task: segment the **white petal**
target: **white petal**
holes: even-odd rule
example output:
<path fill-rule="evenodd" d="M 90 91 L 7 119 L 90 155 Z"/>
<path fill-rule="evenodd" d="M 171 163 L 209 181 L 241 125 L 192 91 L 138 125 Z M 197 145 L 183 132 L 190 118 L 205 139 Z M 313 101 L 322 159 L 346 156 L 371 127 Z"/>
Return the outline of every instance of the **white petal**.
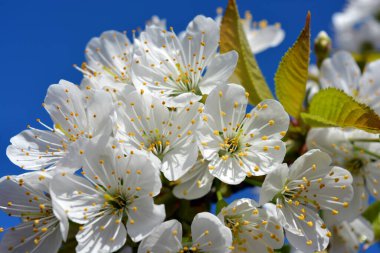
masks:
<path fill-rule="evenodd" d="M 182 44 L 184 51 L 185 55 L 192 57 L 193 53 L 200 54 L 200 52 L 203 52 L 202 56 L 204 56 L 206 64 L 210 61 L 212 56 L 215 54 L 218 47 L 219 39 L 219 28 L 217 23 L 211 18 L 206 17 L 201 15 L 198 15 L 190 22 L 183 37 Z M 204 41 L 204 46 L 200 45 Z M 191 40 L 187 39 L 191 36 Z M 192 60 L 188 57 L 188 61 Z"/>
<path fill-rule="evenodd" d="M 234 158 L 230 158 L 226 160 L 220 159 L 222 158 L 217 157 L 212 160 L 209 165 L 209 170 L 211 174 L 212 175 L 225 183 L 235 185 L 240 184 L 245 178 L 247 174 L 241 168 L 238 161 Z"/>
<path fill-rule="evenodd" d="M 297 159 L 295 161 L 289 168 L 289 179 L 295 180 L 297 179 L 301 179 L 305 177 L 309 180 L 313 179 L 317 179 L 325 176 L 329 173 L 331 169 L 330 167 L 331 159 L 328 154 L 316 149 L 314 149 L 309 151 Z"/>
<path fill-rule="evenodd" d="M 163 157 L 162 166 L 161 170 L 167 179 L 171 181 L 174 181 L 178 179 L 183 176 L 186 172 L 190 170 L 197 160 L 198 152 L 197 144 L 194 142 L 185 146 L 184 144 L 182 148 L 174 146 L 172 150 Z"/>
<path fill-rule="evenodd" d="M 68 174 L 64 176 L 58 174 L 54 177 L 50 186 L 53 193 L 57 202 L 65 211 L 70 219 L 77 223 L 84 224 L 89 222 L 88 216 L 98 212 L 102 207 L 105 201 L 104 197 L 96 191 L 94 186 L 88 181 L 85 178 L 73 175 Z"/>
<path fill-rule="evenodd" d="M 54 84 L 49 86 L 45 100 L 45 108 L 49 113 L 55 124 L 59 126 L 63 131 L 74 134 L 79 130 L 86 130 L 88 125 L 87 119 L 84 106 L 85 102 L 85 97 L 79 87 L 67 81 L 61 80 L 59 84 Z"/>
<path fill-rule="evenodd" d="M 122 164 L 120 163 L 126 159 L 117 159 L 117 151 L 112 148 L 105 143 L 104 142 L 100 143 L 96 141 L 90 141 L 86 147 L 85 152 L 83 156 L 84 163 L 83 168 L 83 174 L 90 180 L 106 188 L 110 186 L 118 185 L 117 184 L 118 179 L 111 174 L 113 171 L 114 173 L 118 172 L 118 163 Z"/>
<path fill-rule="evenodd" d="M 267 175 L 263 184 L 261 188 L 260 195 L 260 202 L 259 200 L 260 205 L 262 205 L 272 200 L 274 196 L 282 190 L 286 182 L 288 177 L 289 169 L 286 164 L 281 164 L 283 165 L 279 165 L 274 169 Z"/>
<path fill-rule="evenodd" d="M 241 199 L 234 200 L 232 203 L 222 209 L 222 210 L 218 215 L 219 218 L 223 220 L 225 216 L 233 216 L 237 214 L 241 214 L 250 212 L 260 206 L 252 199 L 245 198 L 241 198 Z"/>
<path fill-rule="evenodd" d="M 124 181 L 126 185 L 133 187 L 138 187 L 142 188 L 134 194 L 139 197 L 152 196 L 157 196 L 161 189 L 162 185 L 160 177 L 160 173 L 155 167 L 148 157 L 143 154 L 134 153 L 125 159 L 121 159 L 117 160 L 117 167 L 124 177 Z M 130 169 L 130 175 L 129 172 Z"/>
<path fill-rule="evenodd" d="M 380 184 L 379 186 L 380 178 L 380 161 L 375 161 L 377 162 L 372 162 L 368 164 L 368 165 L 364 167 L 365 175 L 366 173 L 365 177 L 368 191 L 372 194 L 375 198 L 380 199 Z"/>
<path fill-rule="evenodd" d="M 112 97 L 113 101 L 117 102 L 119 100 L 123 98 L 122 94 L 124 89 L 127 87 L 132 88 L 134 88 L 134 86 L 123 83 L 121 81 L 117 81 L 116 82 L 115 77 L 107 75 L 98 75 L 94 76 L 90 73 L 86 73 L 88 74 L 85 74 L 80 84 L 80 88 L 87 96 L 87 94 L 91 94 L 94 90 L 103 90 L 105 91 Z"/>
<path fill-rule="evenodd" d="M 327 246 L 329 242 L 329 237 L 327 236 L 328 230 L 322 228 L 323 222 L 316 211 L 307 207 L 303 205 L 289 205 L 285 204 L 281 210 L 286 221 L 284 225 L 286 232 L 286 237 L 291 244 L 298 249 L 299 249 L 306 253 L 311 252 L 324 250 Z M 298 216 L 304 213 L 305 219 L 303 220 L 299 219 Z"/>
<path fill-rule="evenodd" d="M 352 181 L 353 181 L 352 177 L 349 171 L 339 167 L 332 167 L 330 173 L 321 179 L 317 179 L 316 181 L 312 180 L 308 189 L 304 194 L 301 194 L 300 198 L 302 201 L 302 196 L 306 195 L 308 199 L 311 200 L 311 204 L 315 202 L 318 203 L 316 206 L 323 210 L 326 210 L 334 212 L 338 211 L 339 212 L 345 209 L 350 209 L 350 203 L 352 199 L 353 195 Z M 319 170 L 318 164 L 316 170 Z M 306 174 L 305 176 L 307 179 L 308 177 Z"/>
<path fill-rule="evenodd" d="M 222 210 L 218 216 L 223 222 L 227 223 L 235 218 L 235 222 L 240 222 L 239 228 L 239 236 L 234 238 L 234 240 L 235 252 L 245 251 L 246 252 L 255 252 L 270 251 L 268 249 L 281 248 L 284 242 L 284 237 L 283 230 L 278 221 L 271 213 L 267 212 L 267 208 L 273 208 L 271 211 L 276 212 L 276 207 L 268 203 L 265 209 L 259 208 L 257 203 L 250 199 L 243 198 L 236 200 Z M 247 224 L 242 224 L 240 219 L 243 219 Z"/>
<path fill-rule="evenodd" d="M 197 140 L 200 152 L 201 152 L 204 159 L 209 160 L 213 159 L 215 157 L 219 156 L 218 153 L 220 149 L 220 145 L 223 141 L 223 140 L 219 134 L 217 124 L 213 118 L 210 116 L 204 115 L 201 117 L 207 117 L 207 122 L 202 121 L 197 132 Z M 213 131 L 213 130 L 218 132 L 216 135 Z"/>
<path fill-rule="evenodd" d="M 362 237 L 364 237 L 366 241 L 372 242 L 375 238 L 374 232 L 372 226 L 367 220 L 360 216 L 361 217 L 359 217 L 351 222 L 350 223 L 351 226 L 355 231 L 358 234 Z M 364 238 L 360 238 L 361 240 Z"/>
<path fill-rule="evenodd" d="M 276 166 L 282 162 L 285 156 L 286 152 L 286 146 L 284 142 L 280 140 L 271 139 L 264 141 L 260 140 L 253 141 L 249 143 L 253 146 L 246 152 L 248 154 L 240 159 L 244 162 L 242 169 L 248 174 L 256 176 L 266 175 L 272 171 L 274 166 Z"/>
<path fill-rule="evenodd" d="M 146 155 L 141 152 L 137 151 L 127 154 L 124 153 L 114 145 L 103 146 L 97 142 L 87 146 L 85 164 L 83 168 L 86 177 L 96 183 L 103 186 L 104 188 L 117 189 L 121 177 L 125 185 L 134 188 L 138 187 L 141 189 L 134 195 L 139 196 L 146 196 L 150 195 L 155 196 L 159 193 L 162 186 L 158 171 Z"/>
<path fill-rule="evenodd" d="M 200 198 L 206 195 L 210 191 L 214 178 L 209 172 L 208 166 L 208 162 L 202 160 L 198 160 L 196 164 L 182 177 L 179 180 L 179 184 L 175 186 L 173 190 L 173 194 L 178 198 L 191 200 Z"/>
<path fill-rule="evenodd" d="M 204 252 L 222 253 L 226 253 L 230 252 L 230 247 L 232 243 L 232 235 L 230 230 L 215 216 L 206 212 L 202 212 L 204 213 L 199 213 L 195 216 L 191 226 L 193 245 L 200 245 L 200 250 Z"/>
<path fill-rule="evenodd" d="M 362 77 L 361 76 L 360 84 L 359 99 L 363 102 L 367 104 L 377 112 L 377 114 L 380 114 L 380 91 L 379 87 L 380 81 L 380 60 L 378 60 L 368 64 L 366 67 Z"/>
<path fill-rule="evenodd" d="M 345 220 L 349 221 L 359 216 L 363 212 L 368 208 L 369 202 L 368 203 L 369 197 L 368 192 L 366 188 L 364 178 L 361 176 L 354 176 L 352 185 L 354 194 L 352 199 L 349 203 L 349 207 L 340 210 L 338 215 L 332 215 L 331 212 L 323 212 L 323 218 L 327 225 L 330 227 L 335 224 L 339 223 Z"/>
<path fill-rule="evenodd" d="M 27 223 L 22 223 L 18 226 L 16 226 L 13 230 L 11 229 L 4 234 L 0 243 L 0 252 L 31 252 L 36 253 L 57 252 L 62 244 L 62 236 L 58 226 L 54 227 L 50 227 L 48 231 L 44 233 L 41 232 L 37 233 L 33 231 L 33 226 L 34 222 L 29 222 L 29 226 Z M 37 235 L 41 238 L 36 245 L 35 241 Z"/>
<path fill-rule="evenodd" d="M 324 152 L 328 153 L 334 162 L 334 165 L 344 166 L 345 162 L 345 158 L 353 155 L 352 145 L 350 143 L 348 139 L 347 133 L 340 128 L 312 128 L 308 133 L 306 142 L 308 149 L 319 149 Z"/>
<path fill-rule="evenodd" d="M 125 98 L 124 100 L 125 104 L 117 108 L 118 126 L 117 131 L 126 142 L 138 148 L 140 148 L 141 143 L 145 143 L 146 139 L 142 137 L 143 134 L 152 130 L 159 129 L 155 131 L 161 132 L 163 127 L 162 122 L 169 120 L 169 112 L 167 108 L 161 104 L 161 102 L 150 94 L 142 94 L 136 90 L 132 90 L 129 94 L 124 94 Z"/>
<path fill-rule="evenodd" d="M 7 156 L 12 162 L 24 169 L 31 170 L 35 170 L 46 169 L 58 163 L 62 157 L 66 155 L 65 149 L 63 145 L 66 145 L 66 138 L 54 132 L 45 130 L 31 129 L 29 130 L 25 130 L 19 134 L 11 138 L 11 145 L 7 149 Z"/>
<path fill-rule="evenodd" d="M 49 193 L 52 199 L 52 202 L 53 212 L 56 218 L 59 220 L 60 224 L 60 231 L 62 235 L 63 240 L 66 241 L 69 231 L 69 223 L 67 215 L 64 211 L 64 210 L 56 200 L 56 197 L 53 191 L 49 191 Z"/>
<path fill-rule="evenodd" d="M 5 176 L 0 179 L 1 192 L 0 199 L 0 209 L 10 216 L 19 217 L 25 216 L 25 213 L 35 213 L 39 214 L 40 209 L 39 206 L 41 204 L 50 204 L 50 199 L 45 197 L 43 191 L 31 185 L 26 181 L 22 178 L 9 176 Z M 39 200 L 30 202 L 30 198 L 27 194 Z"/>
<path fill-rule="evenodd" d="M 230 122 L 232 127 L 236 127 L 237 124 L 241 122 L 245 114 L 246 108 L 248 101 L 244 88 L 242 86 L 235 84 L 221 84 L 211 91 L 207 99 L 205 104 L 204 113 L 211 116 L 214 119 L 217 129 L 211 129 L 222 131 L 224 127 L 229 127 Z"/>
<path fill-rule="evenodd" d="M 260 139 L 264 136 L 268 137 L 268 139 L 279 139 L 283 138 L 289 126 L 289 117 L 281 104 L 275 100 L 269 99 L 263 101 L 250 111 L 251 118 L 247 119 L 243 127 L 247 134 L 254 134 L 254 137 L 250 137 L 253 139 Z"/>
<path fill-rule="evenodd" d="M 81 253 L 104 252 L 114 252 L 121 248 L 125 244 L 127 237 L 127 233 L 124 224 L 120 222 L 121 218 L 119 215 L 106 214 L 95 218 L 85 225 L 84 224 L 83 230 L 80 230 L 76 236 L 76 240 L 78 241 L 78 245 L 76 248 L 76 252 Z"/>
<path fill-rule="evenodd" d="M 138 249 L 138 253 L 155 252 L 159 253 L 160 252 L 175 253 L 179 251 L 182 247 L 181 243 L 182 239 L 182 228 L 181 224 L 176 220 L 169 220 L 156 227 L 148 237 L 143 240 L 140 244 Z"/>
<path fill-rule="evenodd" d="M 127 227 L 128 233 L 132 239 L 132 240 L 136 242 L 140 241 L 147 236 L 151 232 L 153 228 L 159 225 L 164 221 L 165 217 L 165 205 L 155 205 L 152 197 L 143 197 L 145 198 L 140 198 L 134 201 L 128 211 L 128 216 Z"/>
<path fill-rule="evenodd" d="M 199 84 L 199 87 L 203 94 L 209 94 L 213 88 L 219 85 L 227 82 L 229 78 L 233 73 L 237 64 L 238 59 L 238 55 L 236 51 L 231 51 L 226 53 L 217 55 L 210 62 L 206 73 Z"/>
<path fill-rule="evenodd" d="M 345 221 L 338 225 L 334 227 L 336 232 L 333 236 L 331 243 L 331 250 L 335 252 L 339 252 L 343 253 L 346 252 L 350 252 L 354 253 L 357 252 L 363 242 L 368 244 L 372 242 L 374 237 L 374 233 L 371 224 L 362 217 L 358 217 L 358 218 L 350 222 Z"/>
<path fill-rule="evenodd" d="M 275 47 L 279 45 L 283 40 L 285 36 L 285 34 L 284 30 L 280 28 L 281 27 L 275 25 L 271 25 L 264 28 L 258 29 L 254 29 L 250 31 L 245 31 L 252 53 L 256 54 L 261 52 L 271 47 Z"/>
<path fill-rule="evenodd" d="M 113 107 L 114 107 L 113 103 L 112 98 L 108 93 L 104 91 L 99 90 L 94 92 L 91 96 L 89 96 L 87 108 L 88 130 L 89 134 L 91 134 L 95 137 L 106 136 L 110 135 L 112 130 L 112 125 L 111 116 L 113 113 Z"/>
<path fill-rule="evenodd" d="M 333 87 L 340 89 L 344 91 L 349 95 L 353 95 L 359 90 L 359 86 L 360 70 L 358 66 L 352 56 L 347 52 L 343 51 L 339 51 L 332 56 L 332 58 L 326 59 L 323 63 L 321 67 L 321 71 L 320 80 L 322 88 Z"/>
<path fill-rule="evenodd" d="M 132 45 L 126 35 L 117 31 L 110 30 L 102 33 L 99 37 L 95 37 L 90 40 L 86 47 L 85 54 L 88 66 L 92 71 L 96 71 L 98 72 L 96 76 L 91 76 L 92 80 L 98 76 L 105 76 L 109 79 L 108 84 L 118 81 L 119 82 L 130 83 L 130 66 L 132 58 Z"/>

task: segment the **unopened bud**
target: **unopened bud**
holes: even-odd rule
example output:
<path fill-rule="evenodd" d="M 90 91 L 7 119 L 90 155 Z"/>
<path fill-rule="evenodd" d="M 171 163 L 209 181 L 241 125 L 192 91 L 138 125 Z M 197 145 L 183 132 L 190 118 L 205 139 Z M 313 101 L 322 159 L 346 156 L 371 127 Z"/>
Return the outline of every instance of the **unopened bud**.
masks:
<path fill-rule="evenodd" d="M 318 67 L 323 61 L 323 60 L 329 56 L 331 49 L 332 46 L 331 39 L 325 31 L 324 31 L 319 32 L 319 33 L 314 41 L 314 46 L 315 54 L 318 60 Z"/>

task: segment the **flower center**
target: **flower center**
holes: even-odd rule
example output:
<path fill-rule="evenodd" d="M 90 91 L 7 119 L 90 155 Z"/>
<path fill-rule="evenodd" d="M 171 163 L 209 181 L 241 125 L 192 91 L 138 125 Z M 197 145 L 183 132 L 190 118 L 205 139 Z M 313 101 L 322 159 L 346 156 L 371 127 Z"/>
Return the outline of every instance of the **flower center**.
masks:
<path fill-rule="evenodd" d="M 230 229 L 235 238 L 238 239 L 238 236 L 239 234 L 242 230 L 242 225 L 244 225 L 244 220 L 241 218 L 243 217 L 225 217 L 226 226 Z"/>
<path fill-rule="evenodd" d="M 222 157 L 234 155 L 239 152 L 241 148 L 240 137 L 240 133 L 237 134 L 237 135 L 233 137 L 229 137 L 225 138 L 223 143 L 220 143 L 221 150 L 220 148 L 219 152 L 219 157 Z"/>
<path fill-rule="evenodd" d="M 365 164 L 365 162 L 361 159 L 357 158 L 353 158 L 345 163 L 345 168 L 351 172 L 351 173 L 355 175 L 359 174 L 361 169 L 362 169 Z"/>
<path fill-rule="evenodd" d="M 153 129 L 155 130 L 151 130 L 148 132 L 144 132 L 143 137 L 146 138 L 146 142 L 141 144 L 141 148 L 143 148 L 148 151 L 151 152 L 160 159 L 162 160 L 163 157 L 165 153 L 167 153 L 169 147 L 171 143 L 170 142 L 165 135 L 165 134 L 161 133 L 158 129 Z"/>
<path fill-rule="evenodd" d="M 107 193 L 103 195 L 106 201 L 106 203 L 114 209 L 117 210 L 126 210 L 124 209 L 132 203 L 132 202 L 130 198 L 119 193 L 114 194 L 112 195 Z"/>
<path fill-rule="evenodd" d="M 154 138 L 147 146 L 147 150 L 151 152 L 155 155 L 162 160 L 163 157 L 167 147 L 171 144 L 170 143 L 168 140 L 164 140 L 164 138 L 160 139 L 158 139 Z"/>
<path fill-rule="evenodd" d="M 177 252 L 180 253 L 202 253 L 202 251 L 197 247 L 196 246 L 192 246 L 191 242 L 185 242 L 186 243 L 183 243 L 184 247 Z"/>
<path fill-rule="evenodd" d="M 186 92 L 184 93 L 190 92 L 194 93 L 198 95 L 202 95 L 198 85 L 197 78 L 195 78 L 194 74 L 194 70 L 190 69 L 190 73 L 185 69 L 184 71 L 180 64 L 178 62 L 176 65 L 177 69 L 179 72 L 179 74 L 175 80 L 171 77 L 168 77 L 177 84 L 179 89 L 178 92 L 173 94 L 175 96 L 184 92 Z"/>

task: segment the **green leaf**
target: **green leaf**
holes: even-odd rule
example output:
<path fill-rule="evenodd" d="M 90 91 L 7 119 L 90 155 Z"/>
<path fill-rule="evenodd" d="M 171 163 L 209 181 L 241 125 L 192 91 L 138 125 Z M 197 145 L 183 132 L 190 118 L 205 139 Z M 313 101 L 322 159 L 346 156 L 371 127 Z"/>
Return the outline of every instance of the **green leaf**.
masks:
<path fill-rule="evenodd" d="M 366 219 L 372 224 L 375 236 L 375 240 L 380 240 L 380 201 L 379 201 L 370 205 L 367 209 L 362 215 L 362 216 Z"/>
<path fill-rule="evenodd" d="M 380 215 L 379 215 L 376 220 L 372 223 L 373 230 L 374 232 L 375 241 L 379 241 L 380 239 Z"/>
<path fill-rule="evenodd" d="M 380 116 L 375 113 L 371 108 L 354 100 L 353 98 L 342 91 L 334 88 L 329 88 L 319 91 L 313 98 L 310 105 L 308 113 L 302 113 L 301 116 L 306 123 L 313 127 L 329 127 L 333 126 L 346 127 L 353 127 L 374 133 L 380 133 Z"/>
<path fill-rule="evenodd" d="M 280 63 L 275 76 L 275 85 L 277 97 L 288 113 L 295 118 L 299 118 L 304 100 L 306 91 L 306 85 L 308 78 L 308 71 L 310 56 L 310 11 L 307 15 L 305 25 L 302 31 L 296 41 L 283 57 Z"/>
<path fill-rule="evenodd" d="M 220 48 L 221 53 L 224 53 L 233 50 L 237 51 L 239 55 L 237 66 L 235 70 L 234 76 L 237 77 L 246 90 L 250 94 L 249 99 L 250 103 L 257 104 L 265 99 L 274 98 L 268 86 L 251 50 L 241 23 L 237 6 L 235 0 L 229 0 L 221 25 Z"/>
<path fill-rule="evenodd" d="M 366 209 L 362 215 L 362 216 L 370 222 L 372 223 L 375 219 L 377 219 L 380 213 L 380 201 L 378 201 L 372 204 Z"/>

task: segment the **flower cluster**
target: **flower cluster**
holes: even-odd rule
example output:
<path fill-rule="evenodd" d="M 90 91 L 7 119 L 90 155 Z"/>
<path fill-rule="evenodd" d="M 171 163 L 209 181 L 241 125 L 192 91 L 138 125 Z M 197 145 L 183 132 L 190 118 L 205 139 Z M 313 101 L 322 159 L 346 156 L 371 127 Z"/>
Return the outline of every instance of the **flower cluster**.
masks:
<path fill-rule="evenodd" d="M 76 245 L 75 251 L 80 253 L 101 252 L 128 252 L 133 248 L 138 253 L 162 253 L 213 252 L 217 253 L 270 252 L 281 249 L 286 241 L 302 252 L 324 251 L 331 241 L 332 249 L 358 249 L 363 240 L 350 240 L 363 232 L 366 242 L 374 239 L 368 223 L 359 216 L 368 206 L 369 194 L 379 199 L 380 163 L 372 153 L 380 153 L 379 142 L 367 142 L 363 139 L 377 139 L 375 135 L 358 130 L 333 128 L 312 129 L 308 132 L 306 142 L 308 150 L 300 152 L 295 160 L 286 159 L 289 148 L 287 134 L 291 120 L 281 103 L 274 99 L 263 100 L 251 108 L 248 101 L 250 96 L 242 84 L 229 83 L 238 63 L 239 54 L 235 51 L 221 53 L 219 47 L 221 19 L 221 9 L 215 19 L 197 15 L 178 36 L 173 28 L 166 30 L 166 22 L 155 17 L 130 42 L 125 33 L 107 31 L 89 41 L 85 51 L 86 62 L 76 68 L 84 74 L 80 86 L 63 80 L 49 87 L 43 105 L 53 121 L 52 127 L 38 120 L 44 130 L 31 127 L 12 138 L 6 154 L 12 162 L 28 172 L 24 174 L 4 177 L 0 180 L 0 209 L 11 216 L 19 217 L 22 221 L 18 226 L 0 230 L 6 232 L 0 244 L 0 252 L 57 252 L 75 237 Z M 378 111 L 380 102 L 374 83 L 378 83 L 379 62 L 370 63 L 362 76 L 356 63 L 348 53 L 339 52 L 324 61 L 316 84 L 321 83 L 321 88 L 336 86 Z M 285 34 L 279 25 L 267 26 L 266 21 L 252 24 L 252 16 L 247 13 L 242 25 L 252 52 L 257 53 L 279 44 Z M 209 212 L 210 203 L 217 195 L 218 205 L 224 203 L 223 196 L 250 182 L 262 184 L 259 203 L 252 199 L 242 198 L 221 206 L 215 215 Z"/>

